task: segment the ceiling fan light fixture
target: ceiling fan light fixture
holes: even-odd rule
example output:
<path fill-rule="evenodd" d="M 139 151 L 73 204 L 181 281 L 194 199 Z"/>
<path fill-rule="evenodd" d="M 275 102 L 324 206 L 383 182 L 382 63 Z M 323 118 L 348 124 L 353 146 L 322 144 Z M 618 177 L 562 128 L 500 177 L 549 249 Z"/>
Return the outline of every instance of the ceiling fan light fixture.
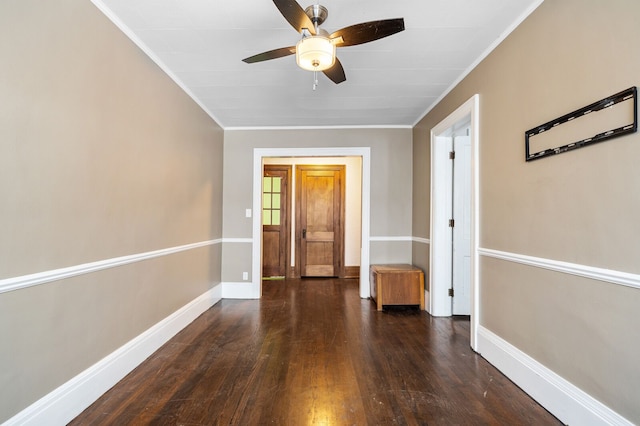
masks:
<path fill-rule="evenodd" d="M 296 46 L 296 61 L 299 67 L 306 70 L 313 71 L 323 71 L 332 67 L 335 63 L 336 46 L 329 38 L 322 36 L 309 36 L 301 39 Z"/>

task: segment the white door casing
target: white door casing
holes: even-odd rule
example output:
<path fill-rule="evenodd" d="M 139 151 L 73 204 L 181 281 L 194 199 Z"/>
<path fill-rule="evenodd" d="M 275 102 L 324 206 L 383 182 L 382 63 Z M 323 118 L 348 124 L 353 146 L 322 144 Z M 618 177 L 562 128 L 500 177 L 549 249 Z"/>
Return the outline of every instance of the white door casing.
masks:
<path fill-rule="evenodd" d="M 261 208 L 261 185 L 263 169 L 263 157 L 319 157 L 360 156 L 362 160 L 362 171 L 361 240 L 360 273 L 360 281 L 359 285 L 361 298 L 368 298 L 370 294 L 369 280 L 370 246 L 370 204 L 371 192 L 370 177 L 371 151 L 370 147 L 336 147 L 302 148 L 291 147 L 287 148 L 254 148 L 253 155 L 253 212 L 259 212 Z M 257 299 L 261 297 L 261 257 L 262 253 L 261 226 L 261 215 L 253 214 L 251 297 Z"/>
<path fill-rule="evenodd" d="M 450 228 L 448 228 L 452 202 L 447 201 L 447 193 L 451 195 L 452 183 L 451 174 L 447 180 L 445 162 L 450 162 L 448 155 L 442 160 L 439 154 L 447 150 L 439 143 L 446 143 L 452 134 L 451 130 L 458 123 L 468 120 L 470 141 L 470 223 L 469 230 L 471 251 L 468 261 L 470 265 L 469 271 L 470 285 L 470 347 L 477 351 L 479 316 L 479 298 L 480 294 L 478 264 L 479 226 L 479 159 L 478 155 L 479 137 L 479 95 L 476 94 L 468 100 L 432 129 L 430 134 L 431 156 L 431 173 L 430 248 L 429 287 L 427 306 L 429 312 L 435 316 L 452 316 L 452 301 L 448 293 L 451 283 L 452 240 Z M 447 270 L 448 261 L 448 279 L 441 277 Z M 447 244 L 446 231 L 448 231 L 449 238 Z M 446 229 L 442 227 L 444 221 Z"/>

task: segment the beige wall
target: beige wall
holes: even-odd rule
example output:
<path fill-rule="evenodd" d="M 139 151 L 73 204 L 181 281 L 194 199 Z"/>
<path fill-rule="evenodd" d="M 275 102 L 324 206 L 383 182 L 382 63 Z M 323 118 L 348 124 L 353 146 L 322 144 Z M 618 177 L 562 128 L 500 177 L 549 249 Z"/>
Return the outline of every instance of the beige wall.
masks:
<path fill-rule="evenodd" d="M 337 129 L 315 130 L 290 129 L 286 130 L 225 130 L 224 171 L 224 208 L 223 217 L 225 238 L 252 238 L 252 219 L 244 216 L 245 209 L 252 208 L 253 150 L 257 148 L 371 147 L 371 190 L 370 235 L 374 237 L 406 237 L 411 235 L 411 168 L 412 142 L 411 129 Z M 251 244 L 245 243 L 225 242 L 223 250 L 223 281 L 238 282 L 243 271 L 251 271 Z M 411 261 L 411 242 L 383 242 L 371 244 L 371 262 Z M 386 246 L 402 244 L 404 250 L 398 251 L 386 250 Z M 387 252 L 392 253 L 397 258 L 384 257 Z M 234 259 L 230 256 L 232 251 Z"/>
<path fill-rule="evenodd" d="M 221 211 L 223 130 L 87 0 L 65 0 L 53 2 L 30 0 L 7 0 L 0 3 L 0 197 L 0 225 L 0 280 L 10 280 L 21 276 L 221 238 L 222 231 Z M 214 245 L 0 294 L 0 423 L 20 411 L 220 282 L 221 245 Z"/>
<path fill-rule="evenodd" d="M 635 0 L 547 0 L 414 128 L 414 235 L 428 238 L 429 196 L 428 175 L 420 171 L 416 164 L 429 164 L 429 130 L 474 94 L 480 94 L 480 197 L 480 248 L 636 274 L 640 273 L 640 221 L 636 220 L 640 205 L 640 178 L 636 161 L 640 156 L 640 137 L 638 133 L 529 163 L 524 161 L 524 131 L 627 88 L 640 85 L 640 57 L 634 50 L 640 35 L 640 3 Z M 578 277 L 480 256 L 480 324 L 634 422 L 640 422 L 640 371 L 637 361 L 640 350 L 640 330 L 635 319 L 640 308 L 640 289 Z"/>
<path fill-rule="evenodd" d="M 430 171 L 431 169 L 431 154 L 430 147 L 428 143 L 430 136 L 430 129 L 422 121 L 413 130 L 413 151 L 412 155 L 413 169 L 412 195 L 413 203 L 412 228 L 413 236 L 425 239 L 430 239 L 430 201 L 431 179 Z M 414 241 L 412 245 L 412 264 L 421 268 L 425 272 L 425 277 L 429 277 L 429 265 L 430 245 L 422 241 Z M 425 289 L 430 290 L 430 283 L 428 279 L 425 279 Z"/>

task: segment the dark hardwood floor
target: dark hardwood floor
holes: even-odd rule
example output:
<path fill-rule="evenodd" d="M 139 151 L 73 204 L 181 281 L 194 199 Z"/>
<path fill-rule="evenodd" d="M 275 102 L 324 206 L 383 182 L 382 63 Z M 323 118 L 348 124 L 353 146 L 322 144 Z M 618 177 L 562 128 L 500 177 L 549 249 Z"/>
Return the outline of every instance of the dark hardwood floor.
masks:
<path fill-rule="evenodd" d="M 558 425 L 558 421 L 469 347 L 469 320 L 462 318 L 433 318 L 423 311 L 408 307 L 378 312 L 371 301 L 359 299 L 357 280 L 309 280 L 265 281 L 262 300 L 222 300 L 172 339 L 74 420 L 71 425 L 136 425 L 140 424 L 173 425 Z"/>

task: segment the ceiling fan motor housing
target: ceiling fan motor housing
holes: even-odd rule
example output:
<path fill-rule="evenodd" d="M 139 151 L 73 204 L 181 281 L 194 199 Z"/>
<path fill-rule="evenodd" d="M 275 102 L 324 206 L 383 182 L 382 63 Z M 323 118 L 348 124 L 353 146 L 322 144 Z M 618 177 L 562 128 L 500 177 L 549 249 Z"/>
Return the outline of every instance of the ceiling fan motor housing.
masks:
<path fill-rule="evenodd" d="M 305 10 L 306 15 L 309 17 L 316 27 L 320 26 L 326 20 L 328 16 L 328 12 L 327 8 L 323 6 L 318 4 L 314 4 L 307 7 Z"/>

